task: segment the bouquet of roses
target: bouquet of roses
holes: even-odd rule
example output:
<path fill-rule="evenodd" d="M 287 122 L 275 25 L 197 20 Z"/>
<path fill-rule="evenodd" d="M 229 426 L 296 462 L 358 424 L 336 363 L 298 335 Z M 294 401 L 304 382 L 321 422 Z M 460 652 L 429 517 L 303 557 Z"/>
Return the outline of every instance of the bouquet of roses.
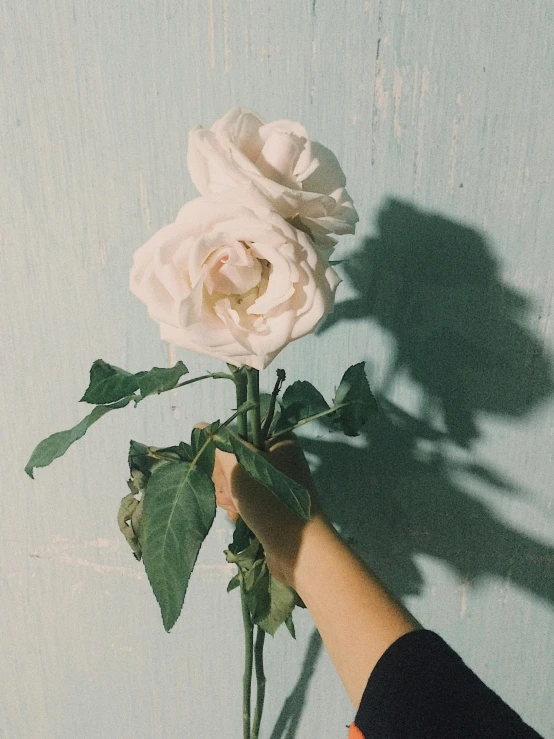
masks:
<path fill-rule="evenodd" d="M 89 385 L 81 401 L 95 406 L 75 427 L 51 435 L 36 446 L 25 469 L 32 478 L 34 468 L 48 466 L 105 414 L 133 403 L 135 407 L 147 397 L 203 380 L 224 379 L 236 385 L 236 407 L 228 419 L 193 429 L 189 441 L 162 448 L 131 441 L 128 457 L 130 470 L 129 493 L 123 498 L 118 515 L 119 525 L 137 560 L 142 560 L 167 632 L 173 627 L 180 614 L 198 553 L 216 515 L 216 496 L 212 478 L 216 448 L 233 453 L 241 467 L 302 519 L 310 519 L 309 491 L 273 466 L 264 451 L 269 443 L 312 420 L 325 417 L 346 434 L 353 437 L 377 408 L 361 362 L 346 369 L 330 404 L 310 382 L 301 379 L 289 384 L 281 395 L 286 373 L 278 368 L 273 393 L 260 393 L 259 375 L 287 344 L 312 332 L 333 309 L 336 288 L 341 281 L 329 259 L 337 242 L 331 235 L 352 234 L 359 217 L 345 188 L 344 174 L 331 151 L 310 139 L 302 124 L 284 120 L 266 123 L 251 111 L 235 107 L 209 129 L 198 126 L 189 133 L 188 166 L 192 180 L 202 195 L 182 206 L 174 222 L 162 228 L 135 252 L 129 289 L 146 304 L 150 317 L 159 324 L 162 341 L 222 360 L 228 369 L 184 380 L 188 370 L 181 360 L 173 366 L 132 373 L 99 359 L 91 367 Z M 238 567 L 226 590 L 239 587 L 246 636 L 243 705 L 243 739 L 258 738 L 265 692 L 263 653 L 265 633 L 273 634 L 283 622 L 294 639 L 293 608 L 304 604 L 294 590 L 271 576 L 260 543 L 239 516 L 225 558 Z M 254 650 L 257 682 L 256 712 L 251 723 L 250 703 Z"/>

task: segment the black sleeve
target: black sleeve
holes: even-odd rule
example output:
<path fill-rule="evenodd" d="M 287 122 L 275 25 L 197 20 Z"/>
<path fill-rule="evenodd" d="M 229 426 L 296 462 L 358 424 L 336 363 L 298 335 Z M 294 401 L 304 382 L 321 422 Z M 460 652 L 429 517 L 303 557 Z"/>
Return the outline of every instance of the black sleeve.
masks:
<path fill-rule="evenodd" d="M 367 683 L 354 723 L 366 739 L 542 739 L 522 719 L 473 673 L 439 635 L 431 631 L 422 629 L 406 634 L 393 643 L 377 663 Z"/>

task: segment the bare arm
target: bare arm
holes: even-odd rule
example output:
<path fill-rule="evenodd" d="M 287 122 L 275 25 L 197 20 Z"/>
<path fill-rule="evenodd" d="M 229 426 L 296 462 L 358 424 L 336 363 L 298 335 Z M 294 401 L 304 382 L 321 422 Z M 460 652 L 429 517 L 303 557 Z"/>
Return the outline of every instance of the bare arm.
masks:
<path fill-rule="evenodd" d="M 270 461 L 284 472 L 306 486 L 311 493 L 313 518 L 306 523 L 281 504 L 269 490 L 254 481 L 237 463 L 234 455 L 217 451 L 214 478 L 218 503 L 227 510 L 230 518 L 234 521 L 239 513 L 262 544 L 273 576 L 293 587 L 307 606 L 342 682 L 357 711 L 370 674 L 379 659 L 391 644 L 402 635 L 422 627 L 411 615 L 386 589 L 376 576 L 344 541 L 328 520 L 319 504 L 317 491 L 301 448 L 295 437 L 291 436 L 273 446 L 268 452 Z"/>

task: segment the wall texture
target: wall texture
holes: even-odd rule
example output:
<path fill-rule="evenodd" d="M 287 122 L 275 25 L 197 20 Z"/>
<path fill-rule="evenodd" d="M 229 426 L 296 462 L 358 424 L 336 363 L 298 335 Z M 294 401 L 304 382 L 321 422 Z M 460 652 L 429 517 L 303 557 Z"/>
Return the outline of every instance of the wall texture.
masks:
<path fill-rule="evenodd" d="M 198 122 L 208 126 L 234 104 L 252 108 L 268 120 L 286 117 L 302 121 L 313 137 L 336 151 L 361 217 L 357 235 L 342 240 L 336 258 L 346 258 L 336 314 L 319 333 L 287 348 L 276 362 L 292 378 L 307 378 L 329 396 L 346 366 L 365 359 L 384 415 L 358 438 L 347 440 L 315 426 L 306 432 L 305 445 L 332 520 L 425 624 L 445 637 L 482 678 L 546 737 L 554 737 L 552 678 L 554 668 L 553 345 L 553 4 L 548 0 L 296 0 L 145 0 L 135 3 L 106 0 L 5 0 L 0 4 L 1 58 L 0 389 L 1 414 L 0 579 L 0 738 L 5 739 L 176 739 L 183 736 L 239 738 L 243 642 L 238 596 L 224 590 L 233 570 L 223 556 L 232 526 L 219 512 L 190 585 L 182 617 L 171 634 L 165 634 L 146 577 L 117 530 L 115 513 L 125 490 L 128 439 L 161 445 L 184 439 L 197 419 L 215 419 L 235 402 L 228 388 L 217 384 L 170 393 L 106 418 L 33 482 L 22 471 L 37 441 L 80 420 L 90 364 L 99 357 L 134 371 L 183 359 L 193 371 L 219 368 L 217 362 L 163 345 L 143 306 L 127 291 L 132 252 L 196 193 L 186 171 L 186 132 Z M 345 736 L 354 712 L 307 613 L 296 613 L 297 643 L 283 627 L 267 645 L 268 693 L 262 736 L 272 739 Z M 267 390 L 273 380 L 273 365 L 262 377 Z"/>

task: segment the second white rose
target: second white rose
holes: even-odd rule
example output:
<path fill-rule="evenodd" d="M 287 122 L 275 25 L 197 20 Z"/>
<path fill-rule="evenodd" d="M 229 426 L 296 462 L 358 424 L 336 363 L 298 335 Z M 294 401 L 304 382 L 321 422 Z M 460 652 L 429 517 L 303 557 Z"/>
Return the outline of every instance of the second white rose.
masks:
<path fill-rule="evenodd" d="M 336 242 L 329 234 L 353 234 L 359 218 L 346 188 L 345 176 L 334 154 L 320 143 L 311 140 L 305 128 L 298 122 L 283 120 L 267 123 L 252 111 L 246 108 L 234 107 L 209 128 L 197 126 L 189 132 L 187 162 L 191 178 L 202 195 L 223 192 L 229 188 L 252 183 L 271 201 L 273 209 L 287 219 L 298 219 L 303 228 L 309 229 L 316 245 L 328 259 Z"/>
<path fill-rule="evenodd" d="M 314 331 L 325 315 L 333 311 L 335 291 L 341 280 L 306 233 L 294 227 L 269 208 L 238 204 L 255 202 L 252 186 L 234 192 L 236 202 L 214 196 L 200 197 L 185 204 L 180 210 L 175 222 L 162 228 L 146 243 L 136 251 L 130 277 L 130 290 L 147 305 L 149 316 L 160 325 L 161 338 L 169 343 L 220 359 L 237 366 L 246 365 L 263 370 L 287 344 Z"/>

